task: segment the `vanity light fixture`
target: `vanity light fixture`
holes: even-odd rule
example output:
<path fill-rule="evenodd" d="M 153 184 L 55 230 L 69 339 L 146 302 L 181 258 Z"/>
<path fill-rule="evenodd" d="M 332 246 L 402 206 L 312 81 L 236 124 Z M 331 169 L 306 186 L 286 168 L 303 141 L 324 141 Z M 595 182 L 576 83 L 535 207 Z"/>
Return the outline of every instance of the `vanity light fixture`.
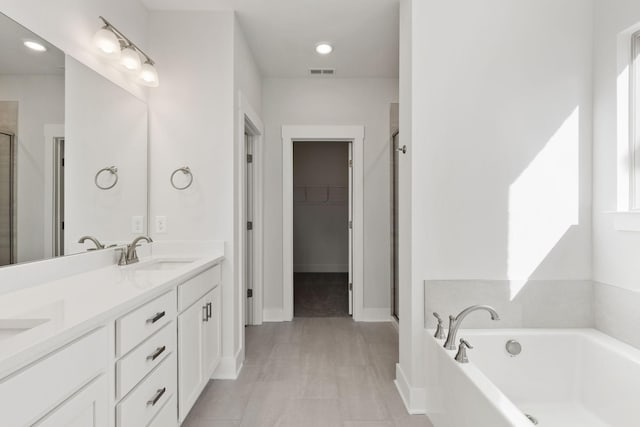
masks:
<path fill-rule="evenodd" d="M 141 61 L 139 56 L 136 50 L 129 46 L 122 49 L 120 56 L 120 61 L 123 67 L 130 71 L 138 71 L 141 67 Z"/>
<path fill-rule="evenodd" d="M 37 52 L 46 52 L 47 48 L 42 44 L 36 41 L 30 40 L 25 40 L 23 43 L 25 47 Z"/>
<path fill-rule="evenodd" d="M 122 66 L 127 70 L 138 74 L 138 82 L 146 86 L 153 87 L 157 87 L 159 84 L 158 74 L 155 68 L 153 60 L 121 32 L 117 29 L 103 17 L 99 17 L 103 22 L 103 27 L 97 31 L 94 37 L 94 44 L 102 54 L 113 59 L 117 59 Z"/>
<path fill-rule="evenodd" d="M 333 50 L 333 48 L 329 43 L 323 42 L 317 44 L 315 49 L 318 54 L 322 55 L 326 55 L 330 54 Z"/>

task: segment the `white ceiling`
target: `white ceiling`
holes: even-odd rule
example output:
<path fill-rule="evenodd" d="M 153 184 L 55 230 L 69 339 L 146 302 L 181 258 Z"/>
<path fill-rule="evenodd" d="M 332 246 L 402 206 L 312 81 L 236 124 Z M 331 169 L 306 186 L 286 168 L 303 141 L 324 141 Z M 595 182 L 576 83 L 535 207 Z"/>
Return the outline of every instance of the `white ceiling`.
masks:
<path fill-rule="evenodd" d="M 148 9 L 173 10 L 234 10 L 260 69 L 265 77 L 306 77 L 310 68 L 336 68 L 336 77 L 398 77 L 399 13 L 399 0 L 142 0 Z M 335 47 L 332 54 L 322 57 L 315 53 L 315 45 L 322 41 L 328 41 Z"/>
<path fill-rule="evenodd" d="M 63 52 L 4 15 L 0 13 L 0 53 L 0 74 L 64 74 L 64 56 Z M 27 39 L 37 41 L 46 46 L 48 50 L 42 53 L 38 53 L 26 48 L 22 43 Z"/>

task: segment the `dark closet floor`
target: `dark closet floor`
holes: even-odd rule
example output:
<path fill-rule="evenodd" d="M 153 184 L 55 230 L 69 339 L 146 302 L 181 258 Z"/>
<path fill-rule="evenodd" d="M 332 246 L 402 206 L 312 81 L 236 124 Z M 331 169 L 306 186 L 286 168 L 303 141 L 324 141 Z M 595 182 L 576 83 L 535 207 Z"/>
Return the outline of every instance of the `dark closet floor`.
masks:
<path fill-rule="evenodd" d="M 294 317 L 344 317 L 348 316 L 348 273 L 294 273 Z"/>

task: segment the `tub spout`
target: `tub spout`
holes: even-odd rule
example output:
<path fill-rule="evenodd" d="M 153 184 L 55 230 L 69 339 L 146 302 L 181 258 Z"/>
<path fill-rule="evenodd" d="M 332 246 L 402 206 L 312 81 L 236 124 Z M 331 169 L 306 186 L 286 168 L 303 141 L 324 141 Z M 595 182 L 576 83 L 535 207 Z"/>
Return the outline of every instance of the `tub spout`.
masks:
<path fill-rule="evenodd" d="M 456 350 L 456 336 L 461 323 L 467 315 L 475 311 L 482 310 L 487 311 L 491 314 L 491 319 L 495 321 L 500 320 L 499 316 L 495 309 L 487 305 L 474 305 L 465 309 L 455 317 L 451 315 L 449 317 L 449 325 L 447 338 L 444 344 L 444 348 L 448 350 Z"/>

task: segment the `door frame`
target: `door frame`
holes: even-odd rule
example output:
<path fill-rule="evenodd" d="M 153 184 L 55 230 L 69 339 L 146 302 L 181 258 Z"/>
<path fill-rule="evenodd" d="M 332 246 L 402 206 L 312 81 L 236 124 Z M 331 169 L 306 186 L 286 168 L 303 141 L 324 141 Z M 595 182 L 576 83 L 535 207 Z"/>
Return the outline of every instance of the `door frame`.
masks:
<path fill-rule="evenodd" d="M 260 325 L 263 321 L 263 238 L 264 231 L 263 222 L 263 188 L 264 126 L 262 121 L 247 99 L 239 90 L 238 95 L 237 129 L 236 133 L 237 137 L 236 148 L 238 154 L 237 161 L 237 176 L 236 201 L 240 219 L 237 224 L 236 254 L 238 262 L 236 270 L 239 284 L 237 288 L 239 305 L 237 318 L 242 342 L 244 342 L 244 328 L 246 316 L 246 312 L 245 253 L 245 246 L 247 230 L 246 206 L 246 151 L 245 132 L 249 134 L 253 144 L 253 248 L 254 252 L 253 261 L 253 302 L 252 325 Z"/>
<path fill-rule="evenodd" d="M 45 181 L 44 186 L 44 218 L 49 218 L 52 220 L 44 222 L 44 253 L 46 258 L 50 258 L 55 256 L 55 214 L 55 181 L 54 177 L 55 171 L 55 147 L 58 140 L 65 138 L 65 129 L 63 124 L 44 124 L 44 177 Z M 63 241 L 63 247 L 66 242 Z"/>
<path fill-rule="evenodd" d="M 282 151 L 283 195 L 282 199 L 283 235 L 283 321 L 293 321 L 293 142 L 309 142 L 342 141 L 352 143 L 353 155 L 352 173 L 353 177 L 353 270 L 352 274 L 353 282 L 353 317 L 355 321 L 361 320 L 364 306 L 364 182 L 364 126 L 345 126 L 333 125 L 321 126 L 287 125 L 282 127 Z"/>

